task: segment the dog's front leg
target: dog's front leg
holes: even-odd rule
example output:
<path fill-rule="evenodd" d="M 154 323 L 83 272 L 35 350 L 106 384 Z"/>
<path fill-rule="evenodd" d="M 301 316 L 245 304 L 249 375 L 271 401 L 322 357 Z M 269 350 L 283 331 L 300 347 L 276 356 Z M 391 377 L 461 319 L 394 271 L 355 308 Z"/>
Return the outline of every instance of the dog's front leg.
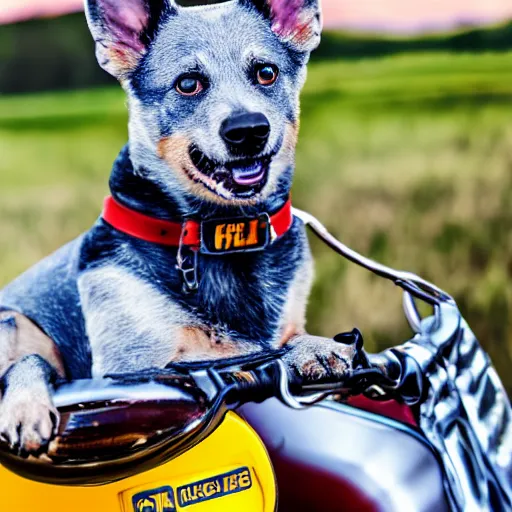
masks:
<path fill-rule="evenodd" d="M 38 454 L 45 450 L 54 433 L 58 423 L 58 415 L 52 401 L 52 382 L 58 374 L 65 374 L 54 343 L 25 317 L 13 314 L 0 318 L 0 371 L 3 375 L 0 382 L 2 394 L 0 405 L 0 438 L 9 444 L 12 449 L 23 455 Z"/>
<path fill-rule="evenodd" d="M 308 251 L 305 251 L 303 261 L 289 290 L 283 317 L 282 330 L 280 338 L 280 346 L 285 345 L 291 349 L 282 359 L 291 371 L 305 380 L 329 379 L 344 378 L 352 369 L 353 363 L 360 349 L 356 343 L 348 344 L 332 339 L 309 335 L 306 331 L 306 315 L 307 299 L 310 293 L 313 277 L 312 259 Z"/>

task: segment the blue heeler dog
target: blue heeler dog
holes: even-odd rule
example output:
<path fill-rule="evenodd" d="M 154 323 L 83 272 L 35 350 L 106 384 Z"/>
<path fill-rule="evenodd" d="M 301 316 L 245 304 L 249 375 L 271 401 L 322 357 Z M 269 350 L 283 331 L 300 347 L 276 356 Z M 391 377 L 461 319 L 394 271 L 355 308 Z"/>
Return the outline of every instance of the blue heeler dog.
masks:
<path fill-rule="evenodd" d="M 351 368 L 352 349 L 333 340 L 314 337 L 305 333 L 305 309 L 312 279 L 312 263 L 304 227 L 297 217 L 279 234 L 267 220 L 287 207 L 291 186 L 298 129 L 299 94 L 305 80 L 308 57 L 320 42 L 321 20 L 318 0 L 235 0 L 209 5 L 186 6 L 170 0 L 86 0 L 87 20 L 94 39 L 100 65 L 119 80 L 129 99 L 129 142 L 115 162 L 110 181 L 113 205 L 130 220 L 145 218 L 157 223 L 213 223 L 213 235 L 204 228 L 203 237 L 213 236 L 213 246 L 192 249 L 170 243 L 156 243 L 100 218 L 91 230 L 39 263 L 4 289 L 0 296 L 0 365 L 2 400 L 0 407 L 0 436 L 22 455 L 43 453 L 59 422 L 52 401 L 52 384 L 57 377 L 76 379 L 165 367 L 170 362 L 220 359 L 288 347 L 284 360 L 291 370 L 304 377 L 345 375 Z M 229 247 L 257 245 L 260 231 L 271 237 L 255 251 L 229 252 Z"/>

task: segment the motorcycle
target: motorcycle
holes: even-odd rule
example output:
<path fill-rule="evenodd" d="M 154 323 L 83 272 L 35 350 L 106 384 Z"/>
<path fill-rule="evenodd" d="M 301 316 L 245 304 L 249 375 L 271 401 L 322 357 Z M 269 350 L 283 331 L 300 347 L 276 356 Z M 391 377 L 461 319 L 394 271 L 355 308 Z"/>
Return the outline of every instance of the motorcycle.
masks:
<path fill-rule="evenodd" d="M 112 375 L 100 380 L 64 382 L 56 387 L 54 400 L 61 418 L 57 435 L 43 456 L 22 458 L 0 443 L 0 511 L 105 512 L 245 511 L 249 512 L 298 511 L 501 511 L 512 510 L 512 418 L 509 400 L 489 359 L 460 314 L 453 297 L 413 274 L 393 270 L 357 254 L 334 238 L 317 219 L 299 210 L 293 211 L 311 230 L 340 255 L 403 288 L 405 315 L 415 334 L 410 341 L 377 354 L 365 353 L 361 334 L 357 330 L 334 337 L 340 343 L 354 345 L 354 369 L 343 381 L 311 380 L 304 382 L 288 372 L 281 359 L 286 349 L 253 356 L 210 362 L 171 364 L 164 370 L 150 370 L 138 374 Z M 423 301 L 433 307 L 432 316 L 422 319 L 416 302 Z"/>

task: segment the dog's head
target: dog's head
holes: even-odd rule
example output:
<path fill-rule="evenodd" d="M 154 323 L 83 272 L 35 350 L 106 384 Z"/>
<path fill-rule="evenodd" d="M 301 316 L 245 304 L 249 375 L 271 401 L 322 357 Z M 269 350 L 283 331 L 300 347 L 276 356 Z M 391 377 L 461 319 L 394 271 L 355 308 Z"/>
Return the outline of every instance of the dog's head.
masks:
<path fill-rule="evenodd" d="M 170 0 L 86 0 L 87 19 L 96 44 L 98 61 L 103 68 L 120 80 L 128 95 L 130 112 L 130 147 L 135 166 L 163 187 L 224 204 L 252 204 L 264 200 L 277 189 L 281 177 L 291 173 L 298 130 L 299 94 L 305 79 L 305 69 L 310 53 L 320 42 L 321 22 L 318 0 L 232 0 L 211 5 L 185 6 Z"/>

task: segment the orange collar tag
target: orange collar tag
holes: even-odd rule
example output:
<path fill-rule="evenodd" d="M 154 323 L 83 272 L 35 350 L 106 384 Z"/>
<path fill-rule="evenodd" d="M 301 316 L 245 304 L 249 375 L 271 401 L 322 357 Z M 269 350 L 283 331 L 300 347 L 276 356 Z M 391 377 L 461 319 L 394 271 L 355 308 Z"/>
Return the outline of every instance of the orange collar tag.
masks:
<path fill-rule="evenodd" d="M 267 214 L 263 214 L 255 218 L 251 219 L 245 218 L 219 219 L 201 222 L 201 248 L 200 252 L 204 254 L 213 254 L 217 255 L 244 252 L 251 252 L 265 249 L 271 242 L 271 227 L 270 218 Z"/>

